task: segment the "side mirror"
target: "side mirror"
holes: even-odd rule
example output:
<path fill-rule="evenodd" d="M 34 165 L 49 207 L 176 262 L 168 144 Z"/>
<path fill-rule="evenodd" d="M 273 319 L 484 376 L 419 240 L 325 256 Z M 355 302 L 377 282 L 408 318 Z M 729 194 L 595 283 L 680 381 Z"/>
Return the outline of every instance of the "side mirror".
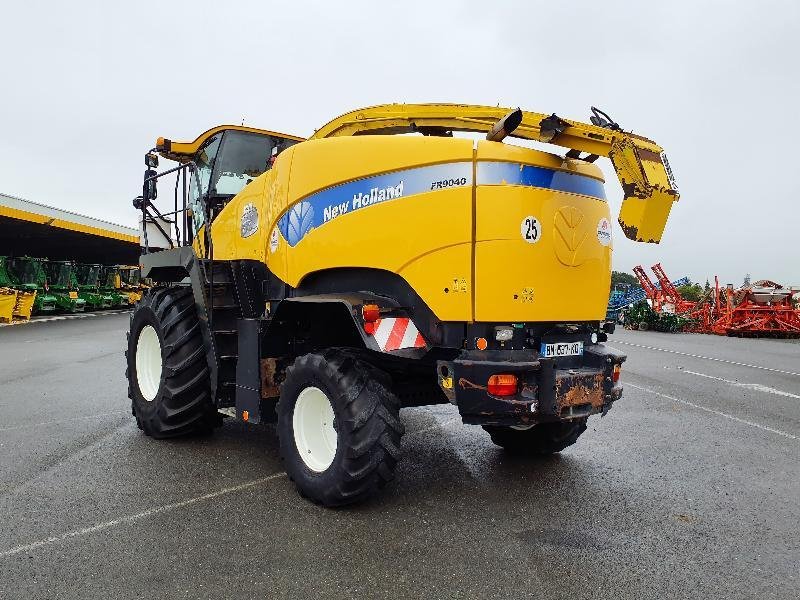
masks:
<path fill-rule="evenodd" d="M 151 202 L 157 198 L 157 189 L 156 180 L 157 172 L 152 169 L 147 169 L 144 174 L 144 180 L 142 197 L 145 203 Z"/>
<path fill-rule="evenodd" d="M 145 156 L 145 162 L 146 166 L 150 169 L 154 169 L 158 168 L 159 162 L 158 155 L 151 153 L 147 153 Z"/>

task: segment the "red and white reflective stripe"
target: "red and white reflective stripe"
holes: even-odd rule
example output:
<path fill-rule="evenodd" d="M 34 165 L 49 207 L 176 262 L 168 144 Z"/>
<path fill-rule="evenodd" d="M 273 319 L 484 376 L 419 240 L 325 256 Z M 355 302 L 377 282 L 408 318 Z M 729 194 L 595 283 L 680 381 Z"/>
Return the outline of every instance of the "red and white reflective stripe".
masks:
<path fill-rule="evenodd" d="M 408 318 L 384 318 L 375 322 L 376 326 L 373 336 L 380 349 L 385 352 L 406 348 L 421 348 L 426 346 L 425 342 L 412 320 Z"/>

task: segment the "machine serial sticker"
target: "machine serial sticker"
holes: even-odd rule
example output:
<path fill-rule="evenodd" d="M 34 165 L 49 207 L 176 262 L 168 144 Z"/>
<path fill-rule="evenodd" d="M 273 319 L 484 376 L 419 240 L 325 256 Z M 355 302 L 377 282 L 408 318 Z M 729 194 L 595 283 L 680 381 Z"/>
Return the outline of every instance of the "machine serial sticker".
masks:
<path fill-rule="evenodd" d="M 598 223 L 597 228 L 597 238 L 601 245 L 606 246 L 611 246 L 612 241 L 611 232 L 612 230 L 610 221 L 606 218 L 602 217 Z"/>
<path fill-rule="evenodd" d="M 457 277 L 452 279 L 452 283 L 449 291 L 456 293 L 466 293 L 468 290 L 468 286 L 466 278 L 459 278 Z"/>
<path fill-rule="evenodd" d="M 444 189 L 450 187 L 465 186 L 467 183 L 467 177 L 462 177 L 457 179 L 447 179 L 433 182 L 430 189 L 433 190 Z"/>
<path fill-rule="evenodd" d="M 253 204 L 248 204 L 244 207 L 241 219 L 240 232 L 242 238 L 247 238 L 254 234 L 258 229 L 259 225 L 258 212 L 256 208 Z"/>
<path fill-rule="evenodd" d="M 277 226 L 272 230 L 270 237 L 270 241 L 269 245 L 271 253 L 273 253 L 277 251 L 279 244 L 279 240 L 280 238 Z"/>
<path fill-rule="evenodd" d="M 538 242 L 541 236 L 541 226 L 537 218 L 530 216 L 526 216 L 521 223 L 520 228 L 522 239 L 527 242 L 532 244 Z"/>

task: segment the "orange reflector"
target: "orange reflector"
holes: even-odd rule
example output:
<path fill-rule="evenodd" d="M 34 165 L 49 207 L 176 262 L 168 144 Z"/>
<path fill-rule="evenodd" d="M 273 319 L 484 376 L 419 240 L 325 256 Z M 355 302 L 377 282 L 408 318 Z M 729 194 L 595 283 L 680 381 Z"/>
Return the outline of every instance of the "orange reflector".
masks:
<path fill-rule="evenodd" d="M 362 317 L 365 322 L 369 323 L 374 322 L 380 319 L 380 308 L 378 305 L 371 304 L 362 306 Z"/>
<path fill-rule="evenodd" d="M 488 393 L 495 396 L 508 396 L 515 395 L 517 391 L 517 376 L 510 374 L 498 374 L 490 376 L 487 386 Z"/>
<path fill-rule="evenodd" d="M 615 364 L 613 368 L 612 377 L 612 381 L 616 383 L 619 380 L 621 371 L 621 367 L 619 364 Z"/>
<path fill-rule="evenodd" d="M 487 346 L 488 348 L 488 343 L 486 339 L 481 337 L 476 339 L 476 348 L 481 351 L 486 350 Z"/>
<path fill-rule="evenodd" d="M 249 411 L 245 410 L 243 411 L 242 412 L 242 420 L 246 422 L 249 420 Z"/>

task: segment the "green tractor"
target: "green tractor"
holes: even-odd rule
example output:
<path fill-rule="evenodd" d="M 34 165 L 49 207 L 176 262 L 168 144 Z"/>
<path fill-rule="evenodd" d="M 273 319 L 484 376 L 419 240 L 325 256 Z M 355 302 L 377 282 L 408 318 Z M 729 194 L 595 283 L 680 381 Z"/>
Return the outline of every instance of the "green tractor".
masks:
<path fill-rule="evenodd" d="M 101 283 L 100 290 L 111 298 L 111 308 L 117 308 L 126 307 L 130 306 L 129 296 L 122 288 L 120 270 L 119 266 L 104 266 L 101 271 L 100 281 Z"/>
<path fill-rule="evenodd" d="M 24 256 L 9 258 L 7 263 L 9 272 L 17 281 L 16 288 L 27 292 L 36 291 L 37 293 L 33 306 L 33 313 L 53 313 L 57 308 L 57 298 L 50 290 L 47 273 L 45 269 L 46 259 Z"/>
<path fill-rule="evenodd" d="M 98 264 L 78 264 L 76 268 L 76 274 L 78 285 L 78 292 L 79 298 L 83 299 L 87 305 L 91 310 L 111 307 L 113 300 L 111 296 L 101 291 L 100 286 L 100 277 L 103 266 Z"/>
<path fill-rule="evenodd" d="M 19 286 L 17 280 L 9 271 L 8 262 L 10 257 L 4 256 L 0 256 L 0 288 L 10 288 L 14 289 Z"/>
<path fill-rule="evenodd" d="M 47 274 L 51 293 L 55 296 L 57 308 L 60 310 L 72 313 L 84 311 L 86 303 L 85 299 L 79 297 L 79 288 L 75 272 L 75 266 L 73 262 L 69 261 L 48 261 L 44 266 Z"/>

